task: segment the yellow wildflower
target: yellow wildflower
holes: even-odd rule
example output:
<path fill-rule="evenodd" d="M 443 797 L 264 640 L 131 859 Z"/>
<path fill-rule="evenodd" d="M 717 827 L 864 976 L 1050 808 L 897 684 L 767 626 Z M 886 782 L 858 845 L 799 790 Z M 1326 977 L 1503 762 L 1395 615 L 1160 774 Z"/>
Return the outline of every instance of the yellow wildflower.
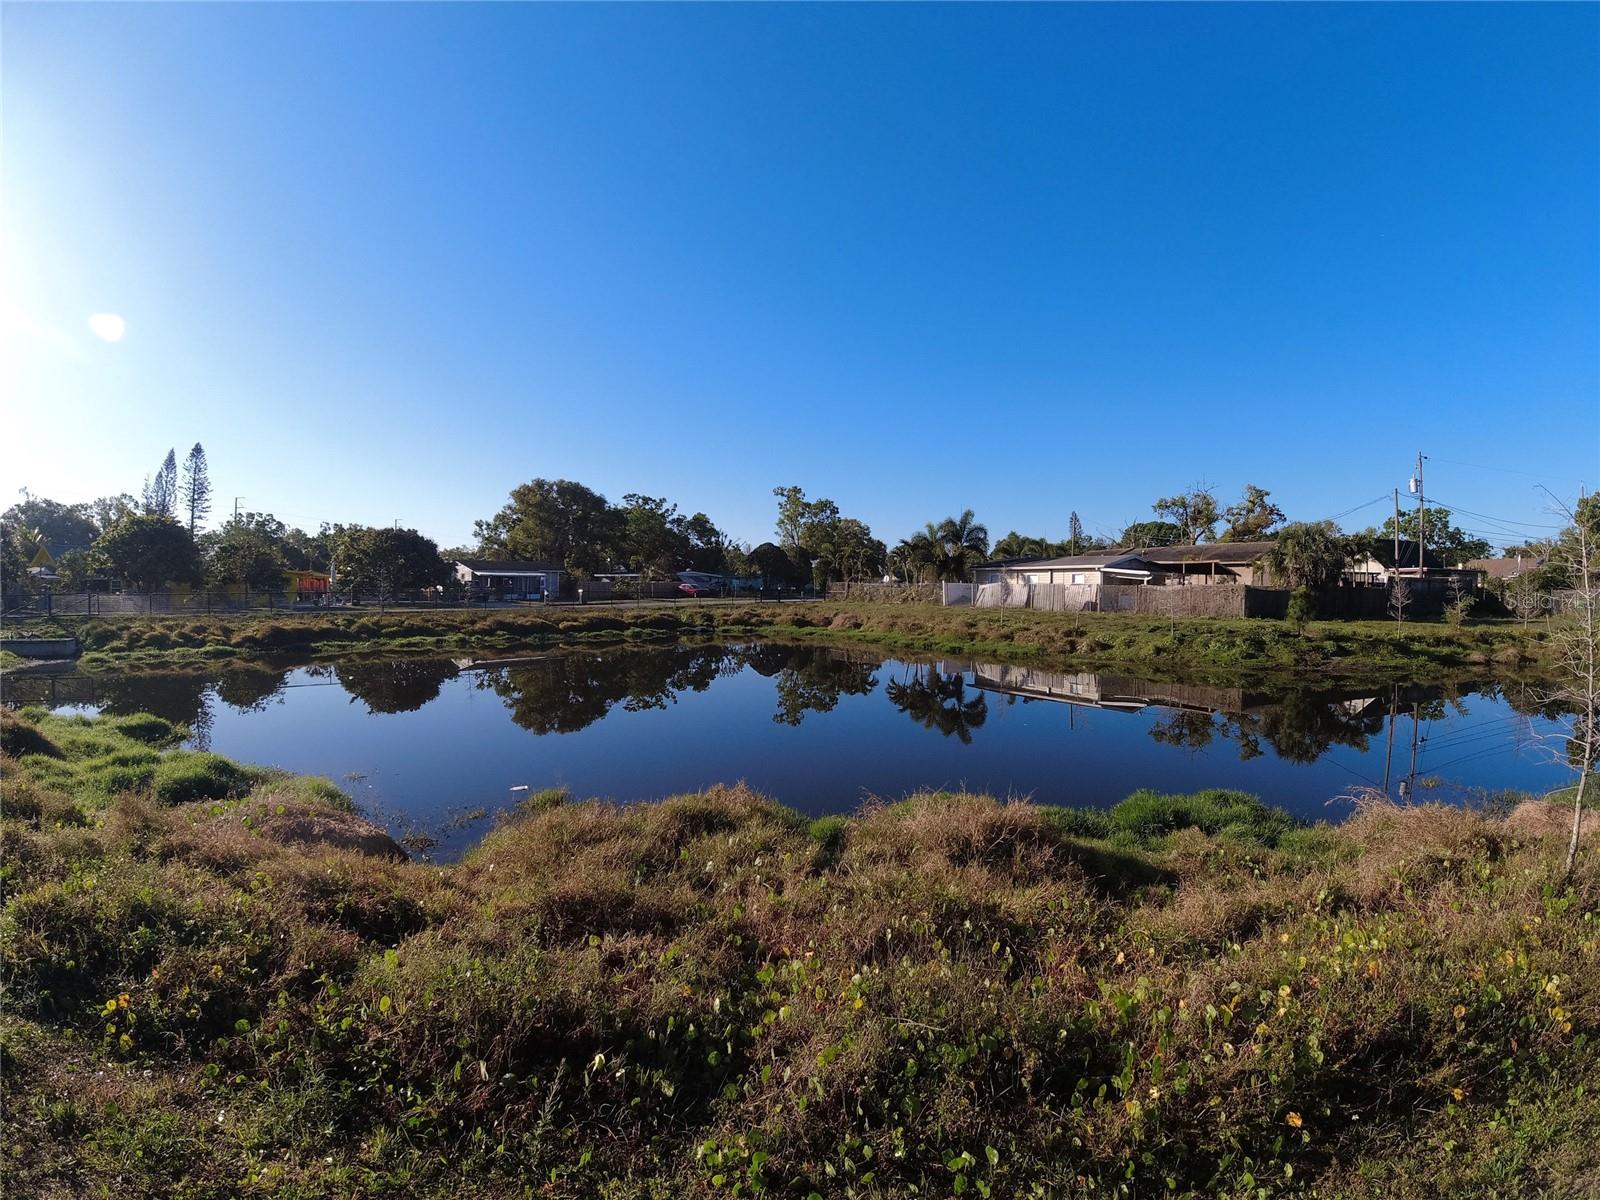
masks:
<path fill-rule="evenodd" d="M 1457 1004 L 1453 1010 L 1454 1017 L 1458 1020 L 1462 1019 L 1466 1014 L 1466 1007 L 1461 1004 Z"/>
<path fill-rule="evenodd" d="M 1303 1126 L 1303 1119 L 1299 1113 L 1291 1110 L 1285 1117 L 1286 1124 L 1293 1128 L 1298 1129 Z"/>

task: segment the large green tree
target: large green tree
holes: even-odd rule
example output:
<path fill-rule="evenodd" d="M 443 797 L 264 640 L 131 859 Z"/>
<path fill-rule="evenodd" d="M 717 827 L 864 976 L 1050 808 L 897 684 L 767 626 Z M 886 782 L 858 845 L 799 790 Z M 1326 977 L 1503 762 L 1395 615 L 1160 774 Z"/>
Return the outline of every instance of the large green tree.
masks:
<path fill-rule="evenodd" d="M 229 520 L 218 530 L 203 536 L 200 541 L 204 556 L 207 583 L 213 586 L 243 585 L 253 591 L 280 591 L 286 584 L 284 573 L 288 565 L 284 545 L 287 528 L 269 514 L 244 513 Z"/>
<path fill-rule="evenodd" d="M 1270 501 L 1270 492 L 1253 484 L 1247 484 L 1239 501 L 1223 510 L 1221 517 L 1226 526 L 1219 540 L 1226 542 L 1252 541 L 1271 536 L 1273 530 L 1284 522 L 1285 516 L 1282 510 Z"/>
<path fill-rule="evenodd" d="M 298 528 L 289 528 L 283 536 L 282 547 L 287 566 L 295 570 L 329 571 L 332 564 L 332 548 L 330 540 L 330 526 L 324 524 L 317 534 L 309 534 Z"/>
<path fill-rule="evenodd" d="M 690 557 L 690 540 L 684 529 L 685 519 L 680 516 L 675 505 L 664 499 L 630 492 L 623 497 L 624 506 L 620 511 L 620 547 L 625 564 L 646 579 L 665 578 L 686 567 Z"/>
<path fill-rule="evenodd" d="M 33 540 L 48 546 L 69 547 L 88 547 L 101 532 L 85 504 L 70 505 L 32 495 L 24 490 L 23 499 L 0 514 L 0 525 L 18 532 L 20 544 Z"/>
<path fill-rule="evenodd" d="M 475 523 L 480 552 L 485 556 L 551 563 L 582 579 L 615 563 L 618 555 L 622 524 L 616 511 L 609 506 L 604 496 L 574 481 L 535 479 L 514 489 L 506 506 L 491 518 Z"/>
<path fill-rule="evenodd" d="M 696 570 L 717 573 L 724 572 L 738 574 L 735 568 L 739 554 L 731 539 L 713 523 L 707 515 L 701 512 L 681 520 L 681 530 L 688 540 L 688 565 Z"/>
<path fill-rule="evenodd" d="M 1179 494 L 1158 500 L 1152 507 L 1157 516 L 1174 524 L 1179 530 L 1178 544 L 1194 544 L 1215 539 L 1215 527 L 1221 518 L 1215 497 L 1209 489 L 1197 486 Z"/>
<path fill-rule="evenodd" d="M 201 577 L 201 558 L 198 547 L 185 526 L 170 516 L 157 513 L 137 513 L 124 516 L 98 537 L 92 547 L 97 565 L 120 576 L 135 589 L 149 591 L 158 590 L 174 583 L 193 583 Z"/>
<path fill-rule="evenodd" d="M 161 465 L 153 476 L 147 477 L 142 491 L 142 507 L 145 514 L 150 515 L 174 517 L 177 512 L 179 483 L 177 462 L 174 450 L 169 449 Z"/>
<path fill-rule="evenodd" d="M 751 549 L 748 554 L 749 563 L 754 573 L 767 581 L 768 586 L 794 587 L 805 581 L 807 568 L 797 563 L 785 549 L 773 542 L 765 542 Z"/>
<path fill-rule="evenodd" d="M 1176 524 L 1168 521 L 1145 521 L 1132 524 L 1123 530 L 1119 540 L 1120 545 L 1125 548 L 1148 548 L 1169 546 L 1179 544 L 1183 539 L 1182 529 Z"/>
<path fill-rule="evenodd" d="M 807 559 L 818 557 L 832 533 L 832 528 L 842 517 L 837 503 L 827 498 L 808 500 L 803 490 L 796 486 L 774 488 L 774 494 L 778 500 L 778 516 L 776 526 L 780 544 L 795 557 L 794 550 L 804 551 Z"/>
<path fill-rule="evenodd" d="M 209 513 L 211 507 L 212 485 L 209 479 L 206 456 L 203 446 L 197 442 L 189 451 L 184 461 L 182 480 L 178 487 L 178 499 L 191 536 L 196 536 L 199 527 Z"/>
<path fill-rule="evenodd" d="M 413 529 L 333 525 L 328 532 L 339 586 L 373 592 L 381 599 L 392 597 L 396 592 L 440 586 L 448 581 L 450 573 L 435 542 Z"/>
<path fill-rule="evenodd" d="M 29 571 L 29 556 L 16 527 L 6 523 L 0 525 L 0 606 L 8 611 L 18 605 L 35 590 Z"/>
<path fill-rule="evenodd" d="M 82 506 L 86 515 L 94 522 L 95 536 L 109 528 L 126 515 L 140 511 L 139 501 L 129 493 L 121 493 L 101 497 Z"/>
<path fill-rule="evenodd" d="M 1425 543 L 1427 550 L 1445 566 L 1458 566 L 1472 559 L 1487 557 L 1492 549 L 1491 542 L 1455 527 L 1450 510 L 1439 506 L 1428 505 L 1426 511 Z M 1393 542 L 1396 531 L 1396 519 L 1391 515 L 1377 532 L 1374 552 L 1379 561 L 1392 566 Z M 1415 508 L 1401 513 L 1398 525 L 1401 540 L 1415 542 L 1419 540 L 1419 518 Z"/>

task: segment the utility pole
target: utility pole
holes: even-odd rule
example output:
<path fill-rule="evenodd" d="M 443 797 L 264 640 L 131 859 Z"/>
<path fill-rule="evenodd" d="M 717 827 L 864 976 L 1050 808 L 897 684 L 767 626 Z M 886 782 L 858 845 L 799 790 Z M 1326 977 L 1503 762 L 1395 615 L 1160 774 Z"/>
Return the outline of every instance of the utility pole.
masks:
<path fill-rule="evenodd" d="M 239 502 L 246 497 L 241 496 L 234 497 L 233 518 L 236 522 L 239 517 Z"/>
<path fill-rule="evenodd" d="M 1401 570 L 1400 549 L 1400 511 L 1397 486 L 1394 490 L 1394 571 L 1397 576 Z"/>
<path fill-rule="evenodd" d="M 1417 572 L 1419 578 L 1425 574 L 1426 524 L 1423 473 L 1423 463 L 1425 457 L 1419 449 L 1417 457 L 1418 539 L 1417 550 L 1418 559 Z"/>
<path fill-rule="evenodd" d="M 1413 702 L 1413 727 L 1410 768 L 1407 789 L 1406 789 L 1408 802 L 1415 803 L 1414 794 L 1418 745 L 1419 703 Z"/>
<path fill-rule="evenodd" d="M 1384 786 L 1385 796 L 1390 795 L 1391 764 L 1392 759 L 1397 700 L 1397 685 L 1391 685 L 1391 702 L 1389 706 L 1388 721 L 1388 741 L 1385 762 Z"/>

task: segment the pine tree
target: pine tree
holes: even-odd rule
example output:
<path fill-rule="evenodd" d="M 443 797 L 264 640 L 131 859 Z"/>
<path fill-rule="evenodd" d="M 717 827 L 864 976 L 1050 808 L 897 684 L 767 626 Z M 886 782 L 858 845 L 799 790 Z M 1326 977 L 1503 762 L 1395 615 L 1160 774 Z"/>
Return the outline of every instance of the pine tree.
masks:
<path fill-rule="evenodd" d="M 1074 511 L 1070 514 L 1069 523 L 1069 538 L 1070 546 L 1069 553 L 1075 555 L 1079 553 L 1084 537 L 1082 524 L 1079 515 Z"/>
<path fill-rule="evenodd" d="M 184 465 L 184 478 L 179 492 L 188 518 L 188 526 L 191 536 L 196 535 L 198 526 L 210 512 L 211 504 L 212 486 L 208 478 L 206 456 L 202 444 L 197 442 L 188 453 Z"/>
<path fill-rule="evenodd" d="M 170 449 L 154 478 L 147 477 L 143 490 L 142 507 L 147 515 L 175 516 L 177 500 L 178 471 L 175 452 Z"/>

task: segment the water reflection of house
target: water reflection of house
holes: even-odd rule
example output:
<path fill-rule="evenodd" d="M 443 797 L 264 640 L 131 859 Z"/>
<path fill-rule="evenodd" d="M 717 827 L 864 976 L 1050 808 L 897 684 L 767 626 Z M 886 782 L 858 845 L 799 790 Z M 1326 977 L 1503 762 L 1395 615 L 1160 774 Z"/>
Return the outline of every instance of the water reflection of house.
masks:
<path fill-rule="evenodd" d="M 973 667 L 973 683 L 980 689 L 1027 698 L 1102 708 L 1132 711 L 1152 706 L 1210 712 L 1241 713 L 1267 705 L 1269 697 L 1237 688 L 1148 681 L 1101 673 L 1056 671 L 1009 664 L 980 664 Z"/>

